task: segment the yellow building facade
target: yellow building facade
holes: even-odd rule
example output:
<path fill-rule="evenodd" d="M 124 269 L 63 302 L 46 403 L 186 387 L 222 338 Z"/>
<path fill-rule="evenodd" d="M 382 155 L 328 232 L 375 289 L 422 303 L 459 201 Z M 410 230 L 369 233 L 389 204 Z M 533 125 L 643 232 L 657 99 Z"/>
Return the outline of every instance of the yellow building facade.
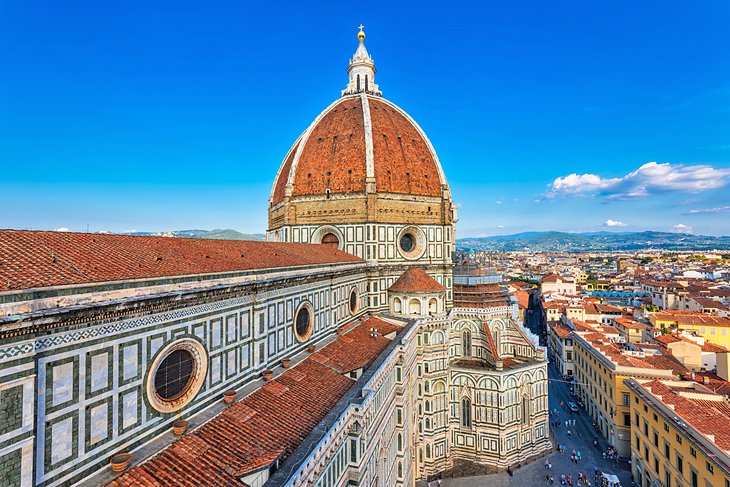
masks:
<path fill-rule="evenodd" d="M 712 316 L 701 313 L 689 313 L 659 312 L 650 315 L 650 320 L 655 330 L 658 331 L 664 330 L 672 332 L 680 332 L 684 331 L 704 338 L 708 341 L 730 349 L 730 318 Z"/>
<path fill-rule="evenodd" d="M 727 454 L 728 450 L 730 417 L 727 398 L 704 389 L 701 385 L 691 381 L 630 380 L 625 381 L 630 395 L 632 440 L 631 445 L 632 477 L 635 484 L 644 487 L 654 486 L 673 487 L 730 487 L 730 459 Z"/>
<path fill-rule="evenodd" d="M 596 430 L 602 434 L 621 456 L 628 457 L 630 453 L 631 427 L 630 393 L 624 381 L 632 377 L 646 377 L 666 379 L 673 379 L 677 370 L 686 370 L 675 358 L 667 355 L 647 355 L 641 352 L 627 352 L 621 349 L 621 344 L 612 341 L 602 333 L 594 332 L 573 332 L 573 349 L 576 391 L 596 426 Z"/>

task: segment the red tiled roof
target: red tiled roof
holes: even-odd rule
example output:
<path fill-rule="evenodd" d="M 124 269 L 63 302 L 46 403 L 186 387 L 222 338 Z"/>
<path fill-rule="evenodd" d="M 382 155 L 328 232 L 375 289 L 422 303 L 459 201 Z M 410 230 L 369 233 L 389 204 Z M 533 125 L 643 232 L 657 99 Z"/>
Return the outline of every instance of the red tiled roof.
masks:
<path fill-rule="evenodd" d="M 356 257 L 326 245 L 230 240 L 222 240 L 42 231 L 0 230 L 0 291 L 111 281 L 226 272 L 363 261 Z"/>
<path fill-rule="evenodd" d="M 726 400 L 706 400 L 683 396 L 681 391 L 685 391 L 696 394 L 695 390 L 686 388 L 672 387 L 659 380 L 655 380 L 650 382 L 641 384 L 643 388 L 651 392 L 659 402 L 672 406 L 673 413 L 726 452 L 730 451 L 730 428 L 727 427 L 730 422 L 730 408 Z"/>
<path fill-rule="evenodd" d="M 550 325 L 551 328 L 557 336 L 561 338 L 565 338 L 571 334 L 573 330 L 561 322 L 551 322 Z"/>
<path fill-rule="evenodd" d="M 442 291 L 447 289 L 426 273 L 423 269 L 416 267 L 412 267 L 406 271 L 390 286 L 389 291 L 404 292 L 419 292 Z"/>
<path fill-rule="evenodd" d="M 563 281 L 564 281 L 559 275 L 552 273 L 553 274 L 549 274 L 541 279 L 540 283 L 554 283 L 558 281 L 558 280 Z"/>
<path fill-rule="evenodd" d="M 518 302 L 518 306 L 523 309 L 527 309 L 529 306 L 529 299 L 530 295 L 527 291 L 519 290 L 512 293 L 516 298 Z"/>
<path fill-rule="evenodd" d="M 400 329 L 402 327 L 375 317 L 371 317 L 365 321 L 365 326 L 361 325 L 357 326 L 326 347 L 321 351 L 313 354 L 312 359 L 324 364 L 344 374 L 364 367 L 372 361 L 374 353 L 382 349 L 390 341 L 384 337 Z M 378 337 L 370 337 L 372 328 L 377 329 Z"/>
<path fill-rule="evenodd" d="M 643 357 L 629 354 L 624 354 L 618 346 L 612 342 L 603 333 L 597 332 L 579 335 L 584 339 L 594 348 L 618 366 L 621 366 L 654 369 L 671 370 L 677 374 L 683 374 L 688 373 L 688 369 L 681 364 L 673 355 L 666 353 L 648 354 Z M 644 344 L 637 344 L 638 348 Z"/>
<path fill-rule="evenodd" d="M 332 193 L 361 193 L 365 192 L 366 164 L 365 130 L 362 97 L 341 97 L 310 129 L 308 136 L 301 141 L 304 146 L 295 167 L 293 163 L 295 147 L 291 149 L 284 161 L 274 185 L 271 204 L 276 205 L 284 199 L 286 182 L 293 169 L 293 196 L 324 195 L 327 189 Z M 379 192 L 441 196 L 441 183 L 439 171 L 429 145 L 404 112 L 379 98 L 368 96 L 367 101 L 370 112 L 376 185 Z"/>
<path fill-rule="evenodd" d="M 666 321 L 675 321 L 678 325 L 687 326 L 685 325 L 704 326 L 730 327 L 730 318 L 715 316 L 697 312 L 685 312 L 679 313 L 675 311 L 663 311 L 653 314 L 655 320 Z"/>
<path fill-rule="evenodd" d="M 713 343 L 709 341 L 705 341 L 705 342 L 702 346 L 702 351 L 704 352 L 715 353 L 724 353 L 730 351 L 726 348 L 720 345 Z"/>
<path fill-rule="evenodd" d="M 268 465 L 279 457 L 283 460 L 299 445 L 353 385 L 355 381 L 342 374 L 348 370 L 347 355 L 362 366 L 369 364 L 384 350 L 391 341 L 383 336 L 370 337 L 370 328 L 378 328 L 384 335 L 400 327 L 372 317 L 282 374 L 201 426 L 173 443 L 157 455 L 133 467 L 110 483 L 109 487 L 178 487 L 206 485 L 227 486 L 241 486 L 238 477 Z"/>

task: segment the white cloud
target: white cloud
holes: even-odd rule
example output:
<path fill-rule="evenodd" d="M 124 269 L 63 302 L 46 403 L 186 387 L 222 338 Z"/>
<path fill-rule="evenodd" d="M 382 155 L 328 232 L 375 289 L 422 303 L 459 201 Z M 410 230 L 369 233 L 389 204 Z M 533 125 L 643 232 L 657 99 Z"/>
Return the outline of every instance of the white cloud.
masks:
<path fill-rule="evenodd" d="M 609 219 L 603 224 L 606 227 L 624 227 L 628 226 L 627 224 L 621 221 Z"/>
<path fill-rule="evenodd" d="M 502 229 L 504 228 L 504 225 L 497 225 L 497 228 Z"/>
<path fill-rule="evenodd" d="M 57 228 L 52 231 L 61 232 L 70 232 L 70 229 L 66 227 L 60 227 L 62 228 Z"/>
<path fill-rule="evenodd" d="M 730 206 L 724 206 L 720 207 L 700 209 L 693 209 L 688 212 L 690 214 L 717 213 L 726 213 L 730 212 Z"/>
<path fill-rule="evenodd" d="M 557 178 L 552 182 L 546 195 L 549 198 L 571 196 L 601 196 L 608 200 L 614 200 L 644 198 L 653 193 L 675 191 L 695 193 L 723 187 L 730 183 L 730 169 L 719 169 L 709 165 L 693 165 L 687 166 L 679 164 L 650 162 L 643 165 L 638 169 L 618 178 L 604 178 L 595 174 L 571 174 Z"/>
<path fill-rule="evenodd" d="M 673 226 L 671 230 L 674 232 L 679 233 L 691 233 L 693 230 L 693 228 L 684 224 L 679 223 Z"/>

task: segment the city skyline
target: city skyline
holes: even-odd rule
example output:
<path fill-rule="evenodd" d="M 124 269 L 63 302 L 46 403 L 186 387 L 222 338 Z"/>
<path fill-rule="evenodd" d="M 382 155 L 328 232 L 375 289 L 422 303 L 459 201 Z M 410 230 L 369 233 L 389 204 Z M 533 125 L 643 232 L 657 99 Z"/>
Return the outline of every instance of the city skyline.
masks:
<path fill-rule="evenodd" d="M 385 11 L 350 12 L 333 7 L 310 13 L 299 6 L 253 7 L 215 3 L 203 8 L 161 2 L 120 8 L 89 3 L 32 10 L 26 4 L 2 5 L 0 60 L 8 69 L 0 81 L 0 141 L 4 148 L 0 227 L 105 231 L 161 231 L 194 228 L 231 228 L 247 233 L 264 232 L 270 186 L 289 147 L 321 108 L 337 98 L 347 82 L 345 69 L 356 44 L 356 25 L 364 23 L 384 97 L 404 107 L 428 133 L 446 172 L 460 213 L 459 237 L 547 230 L 579 232 L 660 230 L 711 235 L 730 235 L 730 200 L 726 197 L 730 176 L 730 56 L 723 48 L 723 27 L 730 18 L 730 7 L 717 1 L 691 6 L 668 2 L 604 6 L 573 4 L 557 10 L 535 2 L 471 7 L 475 15 L 395 6 Z"/>

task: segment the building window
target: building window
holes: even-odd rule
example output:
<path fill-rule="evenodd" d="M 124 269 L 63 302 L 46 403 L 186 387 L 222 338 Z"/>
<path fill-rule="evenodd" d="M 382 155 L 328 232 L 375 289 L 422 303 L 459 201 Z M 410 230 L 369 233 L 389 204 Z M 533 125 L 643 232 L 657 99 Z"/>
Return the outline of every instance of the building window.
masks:
<path fill-rule="evenodd" d="M 313 308 L 309 302 L 305 301 L 300 304 L 295 314 L 294 324 L 295 324 L 294 328 L 295 336 L 299 342 L 304 342 L 311 336 L 313 325 Z"/>
<path fill-rule="evenodd" d="M 630 397 L 629 393 L 623 393 L 623 398 L 622 396 L 624 406 L 629 406 L 630 404 Z"/>
<path fill-rule="evenodd" d="M 339 238 L 333 233 L 329 232 L 324 235 L 321 242 L 322 244 L 330 246 L 335 248 L 339 248 L 339 243 L 340 245 Z"/>
<path fill-rule="evenodd" d="M 204 346 L 194 338 L 184 338 L 173 342 L 161 349 L 152 361 L 146 381 L 147 396 L 152 407 L 161 413 L 169 413 L 177 411 L 190 402 L 197 394 L 204 384 L 207 371 L 207 355 Z"/>
<path fill-rule="evenodd" d="M 471 334 L 469 330 L 465 330 L 462 335 L 462 339 L 463 357 L 471 357 Z"/>
<path fill-rule="evenodd" d="M 690 455 L 695 458 L 697 457 L 697 453 L 695 449 L 696 448 L 690 447 Z"/>
<path fill-rule="evenodd" d="M 698 475 L 696 471 L 692 470 L 690 472 L 690 485 L 693 487 L 698 487 Z"/>
<path fill-rule="evenodd" d="M 706 463 L 706 469 L 710 474 L 714 474 L 714 467 L 711 463 L 707 462 Z"/>
<path fill-rule="evenodd" d="M 415 245 L 415 237 L 409 233 L 405 233 L 400 237 L 399 243 L 401 250 L 406 253 L 410 252 L 414 249 Z"/>
<path fill-rule="evenodd" d="M 630 426 L 630 414 L 628 413 L 623 413 L 624 419 L 624 426 Z"/>
<path fill-rule="evenodd" d="M 349 300 L 349 309 L 351 314 L 353 315 L 357 313 L 359 307 L 357 290 L 354 286 L 350 291 Z"/>
<path fill-rule="evenodd" d="M 471 402 L 469 398 L 462 398 L 462 416 L 461 421 L 462 427 L 469 428 L 471 427 Z"/>
<path fill-rule="evenodd" d="M 677 469 L 681 475 L 683 472 L 683 459 L 677 453 Z"/>

